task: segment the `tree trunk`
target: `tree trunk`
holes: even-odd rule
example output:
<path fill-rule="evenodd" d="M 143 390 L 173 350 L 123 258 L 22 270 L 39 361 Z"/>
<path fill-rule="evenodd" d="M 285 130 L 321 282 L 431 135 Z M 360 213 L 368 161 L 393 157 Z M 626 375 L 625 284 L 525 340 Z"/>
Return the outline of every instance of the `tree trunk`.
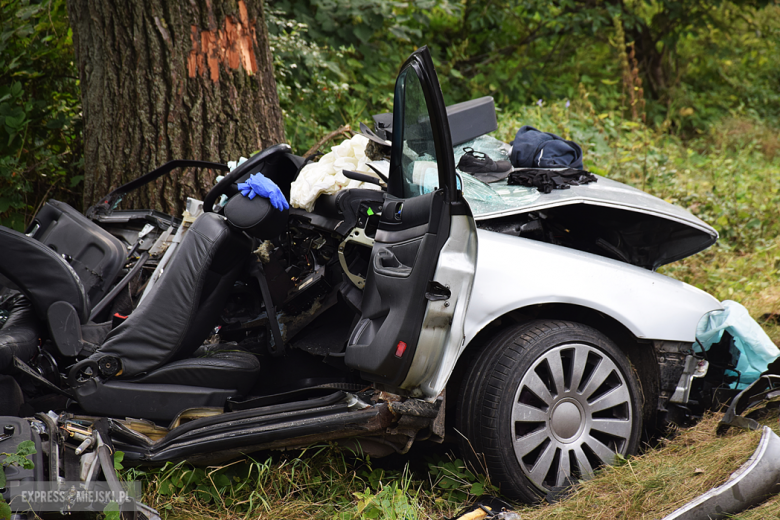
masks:
<path fill-rule="evenodd" d="M 193 159 L 226 162 L 283 141 L 283 121 L 278 99 L 261 0 L 196 0 L 178 1 L 156 0 L 67 0 L 78 62 L 82 93 L 85 149 L 84 203 L 86 208 L 113 189 L 173 159 Z M 181 213 L 186 195 L 202 199 L 214 183 L 215 172 L 187 170 L 173 173 L 128 196 L 122 206 L 155 208 L 176 215 Z"/>
<path fill-rule="evenodd" d="M 636 25 L 630 33 L 635 43 L 635 48 L 637 59 L 646 77 L 650 97 L 657 100 L 664 102 L 668 99 L 669 79 L 669 75 L 665 65 L 667 50 L 665 46 L 660 52 L 656 47 L 660 38 L 653 37 L 653 32 L 649 27 L 642 25 Z"/>

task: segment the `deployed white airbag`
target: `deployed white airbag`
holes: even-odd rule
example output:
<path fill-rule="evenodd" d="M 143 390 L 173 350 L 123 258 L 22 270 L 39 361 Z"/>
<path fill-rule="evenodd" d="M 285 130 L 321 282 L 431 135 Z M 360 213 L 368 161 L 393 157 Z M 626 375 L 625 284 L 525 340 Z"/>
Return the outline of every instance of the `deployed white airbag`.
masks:
<path fill-rule="evenodd" d="M 321 157 L 318 162 L 307 164 L 301 171 L 298 177 L 291 185 L 290 202 L 293 207 L 304 209 L 309 212 L 313 211 L 316 200 L 322 194 L 334 194 L 340 190 L 345 189 L 358 188 L 380 190 L 379 186 L 372 184 L 349 179 L 343 175 L 342 170 L 349 170 L 377 177 L 367 164 L 371 160 L 365 156 L 365 149 L 369 139 L 359 134 L 333 147 L 330 152 Z"/>

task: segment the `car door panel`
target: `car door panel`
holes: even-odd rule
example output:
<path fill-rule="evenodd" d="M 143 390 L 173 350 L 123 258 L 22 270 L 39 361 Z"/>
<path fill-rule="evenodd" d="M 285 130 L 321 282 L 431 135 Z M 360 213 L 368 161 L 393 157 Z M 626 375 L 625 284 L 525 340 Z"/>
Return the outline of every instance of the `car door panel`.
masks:
<path fill-rule="evenodd" d="M 383 242 L 395 242 L 421 236 L 431 229 L 435 234 L 437 222 L 431 223 L 432 217 L 441 212 L 442 197 L 436 198 L 434 191 L 420 196 L 404 199 L 396 198 L 388 195 L 383 205 L 383 211 L 377 231 L 376 240 Z"/>
<path fill-rule="evenodd" d="M 451 218 L 455 217 L 473 222 L 469 209 L 457 187 L 453 154 L 444 104 L 429 52 L 423 48 L 414 53 L 403 67 L 396 83 L 393 119 L 394 129 L 387 192 L 370 259 L 361 307 L 361 315 L 348 341 L 345 356 L 345 365 L 360 370 L 363 377 L 393 391 L 420 393 L 421 378 L 431 377 L 431 361 L 436 364 L 451 341 L 450 327 L 455 331 L 456 341 L 462 341 L 462 322 L 470 291 L 476 257 L 476 233 L 472 226 L 458 226 L 460 237 L 450 237 Z M 471 244 L 469 251 L 474 255 L 453 254 L 452 244 L 463 250 L 466 243 Z M 453 258 L 463 258 L 471 267 L 453 269 Z M 463 281 L 455 281 L 450 274 L 456 271 L 464 276 Z M 453 322 L 454 310 L 459 305 L 458 321 Z M 438 271 L 448 287 L 436 279 Z M 439 265 L 440 257 L 445 259 L 446 266 Z M 468 290 L 460 290 L 461 285 L 467 286 Z"/>
<path fill-rule="evenodd" d="M 383 212 L 372 251 L 361 310 L 362 316 L 349 341 L 345 361 L 347 365 L 362 371 L 372 379 L 392 385 L 397 385 L 402 381 L 411 363 L 425 312 L 427 301 L 420 293 L 419 287 L 424 288 L 435 272 L 436 264 L 429 259 L 436 258 L 441 247 L 441 237 L 436 233 L 431 233 L 430 228 L 440 228 L 440 222 L 430 226 L 430 216 L 441 219 L 442 211 L 431 211 L 434 207 L 441 204 L 442 194 L 432 193 L 409 199 L 397 199 L 392 202 L 402 202 L 401 221 L 395 220 L 393 211 Z M 399 342 L 404 344 L 399 352 Z"/>

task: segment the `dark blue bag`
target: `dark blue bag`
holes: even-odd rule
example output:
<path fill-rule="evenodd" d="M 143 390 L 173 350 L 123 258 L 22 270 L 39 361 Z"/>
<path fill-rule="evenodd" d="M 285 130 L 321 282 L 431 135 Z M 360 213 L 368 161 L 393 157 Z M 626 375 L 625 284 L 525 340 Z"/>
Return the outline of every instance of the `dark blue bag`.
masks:
<path fill-rule="evenodd" d="M 581 148 L 577 143 L 566 140 L 554 134 L 540 131 L 530 126 L 525 125 L 518 131 L 512 145 L 510 159 L 513 166 L 524 168 L 564 168 L 583 169 L 582 157 L 583 153 Z"/>

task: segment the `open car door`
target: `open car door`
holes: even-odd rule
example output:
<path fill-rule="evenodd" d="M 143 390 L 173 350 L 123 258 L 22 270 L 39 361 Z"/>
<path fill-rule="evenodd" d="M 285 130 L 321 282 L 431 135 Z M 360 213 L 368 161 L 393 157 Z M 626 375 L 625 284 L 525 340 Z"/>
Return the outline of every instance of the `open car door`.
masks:
<path fill-rule="evenodd" d="M 349 366 L 360 370 L 363 376 L 389 390 L 432 399 L 442 391 L 463 345 L 463 325 L 475 271 L 477 249 L 476 228 L 469 208 L 460 191 L 456 175 L 449 125 L 439 84 L 428 48 L 423 46 L 406 61 L 396 81 L 393 117 L 393 139 L 387 192 L 371 255 L 359 320 L 352 332 L 346 350 L 345 362 Z"/>

